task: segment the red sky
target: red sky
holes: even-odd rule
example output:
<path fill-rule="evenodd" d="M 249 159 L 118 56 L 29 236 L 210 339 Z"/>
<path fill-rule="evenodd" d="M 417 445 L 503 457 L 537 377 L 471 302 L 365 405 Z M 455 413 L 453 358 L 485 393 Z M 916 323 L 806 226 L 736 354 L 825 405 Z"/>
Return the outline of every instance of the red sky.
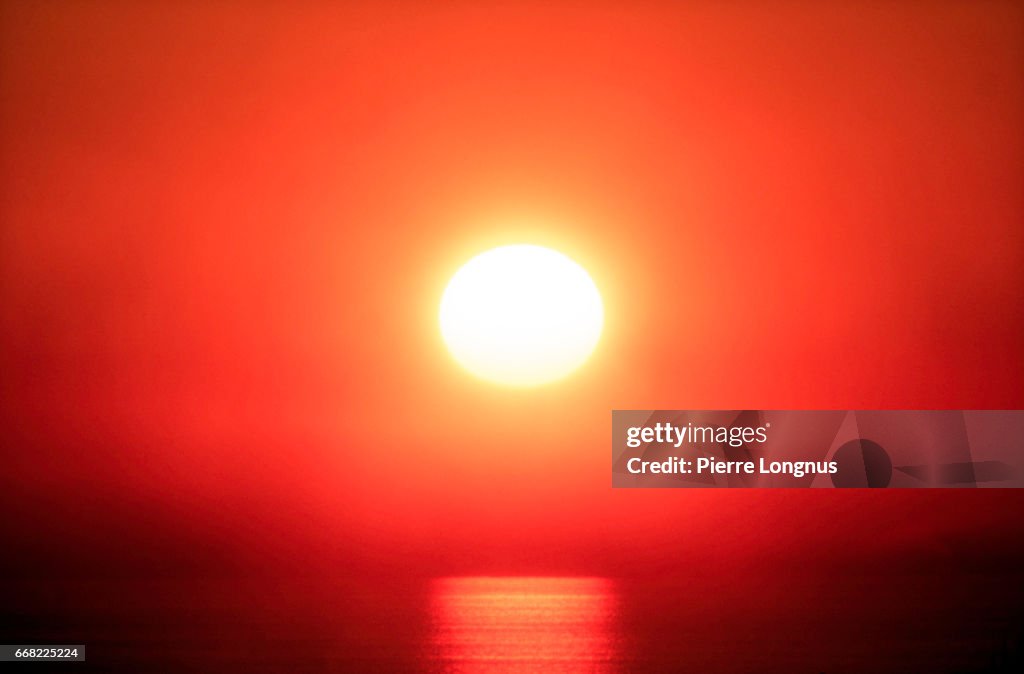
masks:
<path fill-rule="evenodd" d="M 139 569 L 381 562 L 421 571 L 625 570 L 766 559 L 886 560 L 1003 558 L 1021 538 L 1021 497 L 1014 491 L 893 493 L 622 491 L 610 490 L 610 408 L 1021 408 L 1024 401 L 1024 197 L 1024 10 L 1012 3 L 559 3 L 214 3 L 3 2 L 0 25 L 0 371 L 5 452 L 0 530 L 21 552 L 3 563 L 24 572 L 54 563 L 59 541 L 76 541 L 87 569 L 112 564 Z M 552 245 L 589 269 L 606 299 L 606 331 L 595 357 L 568 381 L 533 391 L 509 391 L 473 380 L 452 362 L 440 340 L 435 313 L 444 283 L 465 259 L 489 246 L 523 241 Z"/>

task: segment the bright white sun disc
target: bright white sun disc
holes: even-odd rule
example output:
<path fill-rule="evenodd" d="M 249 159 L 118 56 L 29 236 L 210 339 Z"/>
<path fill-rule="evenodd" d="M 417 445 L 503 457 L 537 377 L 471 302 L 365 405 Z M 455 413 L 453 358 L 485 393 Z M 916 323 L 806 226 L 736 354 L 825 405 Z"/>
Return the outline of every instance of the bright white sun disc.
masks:
<path fill-rule="evenodd" d="M 486 251 L 471 259 L 455 273 L 443 294 L 440 309 L 440 325 L 443 339 L 456 360 L 473 374 L 498 383 L 515 386 L 533 386 L 561 378 L 581 365 L 596 347 L 603 325 L 603 308 L 600 294 L 587 272 L 569 257 L 551 249 L 534 245 L 509 245 Z"/>

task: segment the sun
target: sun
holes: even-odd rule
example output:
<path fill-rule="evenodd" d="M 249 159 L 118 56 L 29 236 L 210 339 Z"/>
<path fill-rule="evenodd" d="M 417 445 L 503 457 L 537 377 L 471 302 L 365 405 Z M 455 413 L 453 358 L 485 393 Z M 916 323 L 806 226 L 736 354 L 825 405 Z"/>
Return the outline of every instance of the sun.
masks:
<path fill-rule="evenodd" d="M 583 267 L 562 253 L 537 245 L 517 244 L 491 249 L 470 259 L 453 276 L 443 294 L 440 306 L 440 326 L 443 339 L 456 360 L 470 372 L 484 379 L 509 386 L 526 387 L 544 384 L 564 377 L 585 362 L 598 343 L 604 322 L 603 304 L 597 287 Z"/>

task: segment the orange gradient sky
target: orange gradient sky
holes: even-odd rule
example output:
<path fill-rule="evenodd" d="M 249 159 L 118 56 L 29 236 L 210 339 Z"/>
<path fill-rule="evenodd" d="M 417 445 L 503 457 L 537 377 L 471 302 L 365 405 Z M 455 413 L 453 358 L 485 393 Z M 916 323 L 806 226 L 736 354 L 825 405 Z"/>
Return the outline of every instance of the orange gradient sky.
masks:
<path fill-rule="evenodd" d="M 317 3 L 167 2 L 3 2 L 0 33 L 0 363 L 6 452 L 0 505 L 13 514 L 3 532 L 25 552 L 13 568 L 52 564 L 53 531 L 82 544 L 82 564 L 332 564 L 336 559 L 410 565 L 414 571 L 627 571 L 691 559 L 759 559 L 810 550 L 849 561 L 887 554 L 972 555 L 1021 528 L 1017 493 L 857 494 L 610 490 L 609 441 L 611 408 L 1021 408 L 1024 271 L 1024 11 L 1012 3 L 637 3 Z M 584 265 L 603 294 L 604 337 L 588 363 L 564 382 L 524 392 L 487 385 L 462 372 L 444 349 L 436 319 L 441 292 L 459 264 L 489 247 L 519 241 L 551 246 Z"/>

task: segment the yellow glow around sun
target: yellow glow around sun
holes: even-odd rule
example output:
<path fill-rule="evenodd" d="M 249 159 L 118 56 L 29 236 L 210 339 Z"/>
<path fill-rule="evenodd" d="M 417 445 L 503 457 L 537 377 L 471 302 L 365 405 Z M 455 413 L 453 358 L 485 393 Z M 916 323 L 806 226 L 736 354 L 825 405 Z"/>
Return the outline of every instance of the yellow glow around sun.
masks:
<path fill-rule="evenodd" d="M 475 375 L 494 382 L 514 386 L 534 386 L 561 378 L 580 366 L 596 347 L 603 325 L 603 308 L 600 294 L 587 272 L 570 258 L 549 248 L 533 245 L 509 245 L 486 251 L 471 259 L 456 272 L 443 294 L 440 309 L 440 326 L 444 341 L 458 362 Z"/>

